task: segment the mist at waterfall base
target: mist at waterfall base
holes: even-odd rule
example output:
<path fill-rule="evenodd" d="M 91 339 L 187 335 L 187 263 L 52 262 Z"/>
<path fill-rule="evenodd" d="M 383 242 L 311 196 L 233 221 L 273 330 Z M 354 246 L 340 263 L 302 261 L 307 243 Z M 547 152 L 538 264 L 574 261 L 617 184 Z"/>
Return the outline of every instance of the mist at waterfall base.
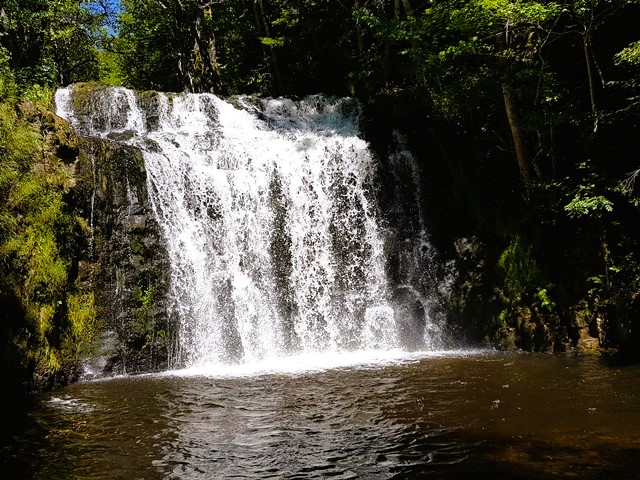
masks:
<path fill-rule="evenodd" d="M 414 230 L 413 238 L 401 238 L 380 213 L 377 198 L 381 165 L 359 134 L 360 107 L 356 100 L 313 96 L 299 101 L 237 97 L 228 102 L 209 94 L 154 94 L 153 101 L 141 101 L 140 94 L 121 88 L 101 89 L 82 114 L 74 111 L 73 87 L 59 90 L 55 98 L 59 115 L 71 122 L 80 134 L 115 139 L 140 148 L 144 157 L 149 196 L 167 248 L 170 266 L 170 310 L 177 332 L 169 364 L 187 374 L 317 368 L 400 359 L 409 352 L 436 350 L 441 344 L 440 331 L 430 313 L 429 289 L 434 286 L 430 271 L 431 253 L 422 210 L 418 167 L 396 132 L 396 150 L 387 161 L 395 166 L 394 175 L 404 169 L 405 192 L 396 191 L 398 198 L 395 219 Z M 397 278 L 389 279 L 388 262 L 397 265 Z"/>

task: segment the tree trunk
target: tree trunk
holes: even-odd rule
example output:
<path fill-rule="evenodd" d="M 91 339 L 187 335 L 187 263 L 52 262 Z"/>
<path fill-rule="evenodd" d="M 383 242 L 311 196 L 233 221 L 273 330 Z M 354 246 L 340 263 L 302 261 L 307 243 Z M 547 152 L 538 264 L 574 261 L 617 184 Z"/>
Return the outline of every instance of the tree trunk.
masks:
<path fill-rule="evenodd" d="M 270 37 L 269 27 L 267 23 L 262 0 L 253 0 L 253 9 L 256 22 L 256 26 L 259 35 L 266 37 Z M 275 80 L 275 93 L 283 92 L 284 90 L 281 74 L 279 69 L 277 56 L 273 46 L 268 46 L 269 54 L 271 58 L 271 64 Z"/>
<path fill-rule="evenodd" d="M 214 93 L 221 91 L 221 83 L 217 64 L 215 38 L 202 31 L 202 24 L 203 20 L 210 19 L 212 14 L 209 6 L 205 10 L 199 9 L 196 13 L 195 29 L 194 58 L 194 71 L 197 77 L 195 84 L 199 92 L 208 91 Z"/>
<path fill-rule="evenodd" d="M 589 87 L 590 99 L 593 123 L 593 132 L 596 133 L 598 128 L 598 118 L 596 101 L 595 90 L 595 84 L 593 74 L 593 70 L 590 53 L 589 42 L 589 31 L 585 30 L 582 35 L 583 43 L 583 48 L 585 59 Z"/>
<path fill-rule="evenodd" d="M 364 49 L 363 35 L 362 28 L 360 22 L 356 22 L 356 28 L 355 30 L 358 49 L 358 53 L 362 56 Z M 360 1 L 356 0 L 354 6 L 354 11 L 359 9 L 360 7 Z"/>
<path fill-rule="evenodd" d="M 531 178 L 531 169 L 521 132 L 519 116 L 516 103 L 510 81 L 507 76 L 502 83 L 502 88 L 503 96 L 507 118 L 511 131 L 517 161 L 520 173 L 526 188 L 529 189 Z"/>
<path fill-rule="evenodd" d="M 174 47 L 177 54 L 177 62 L 176 66 L 181 87 L 185 90 L 194 92 L 194 81 L 192 73 L 192 67 L 190 63 L 191 50 L 193 46 L 189 41 L 189 36 L 183 27 L 188 24 L 189 19 L 187 17 L 180 1 L 176 1 L 168 5 L 163 3 L 164 8 L 171 8 L 173 11 L 173 28 L 172 36 L 175 43 Z"/>
<path fill-rule="evenodd" d="M 405 11 L 407 18 L 413 18 L 413 10 L 410 4 L 409 0 L 402 0 L 402 3 L 405 9 Z"/>
<path fill-rule="evenodd" d="M 531 177 L 531 165 L 526 150 L 520 126 L 520 119 L 517 104 L 513 90 L 511 72 L 512 66 L 506 58 L 502 58 L 502 64 L 503 72 L 501 86 L 507 119 L 510 127 L 516 158 L 521 176 L 524 184 L 527 198 L 529 192 Z M 505 25 L 504 35 L 499 35 L 497 39 L 499 49 L 503 51 L 509 48 L 511 41 L 508 21 Z"/>

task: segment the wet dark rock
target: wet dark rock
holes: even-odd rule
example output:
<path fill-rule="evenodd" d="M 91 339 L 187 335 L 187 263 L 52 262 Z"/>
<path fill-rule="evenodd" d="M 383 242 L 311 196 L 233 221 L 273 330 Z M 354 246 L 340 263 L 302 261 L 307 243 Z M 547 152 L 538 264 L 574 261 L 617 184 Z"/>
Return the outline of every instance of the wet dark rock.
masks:
<path fill-rule="evenodd" d="M 213 97 L 208 96 L 204 96 L 200 98 L 200 107 L 202 112 L 206 115 L 207 119 L 207 123 L 210 128 L 215 128 L 219 125 L 218 116 L 219 118 L 218 112 L 215 106 L 215 101 L 214 103 Z"/>
<path fill-rule="evenodd" d="M 146 115 L 146 128 L 149 130 L 155 130 L 159 127 L 160 109 L 160 96 L 158 92 L 154 91 L 145 91 L 136 93 L 138 104 L 145 113 Z"/>
<path fill-rule="evenodd" d="M 97 352 L 91 366 L 93 375 L 109 373 L 136 373 L 166 368 L 171 327 L 166 310 L 169 265 L 165 247 L 148 198 L 144 160 L 139 149 L 109 139 L 79 137 L 79 157 L 76 167 L 76 185 L 72 193 L 88 224 L 93 225 L 91 248 L 88 260 L 94 273 L 93 278 L 97 314 L 103 321 L 105 332 L 112 332 L 106 349 L 104 333 L 94 341 Z M 105 370 L 100 373 L 94 371 L 99 365 Z"/>
<path fill-rule="evenodd" d="M 143 233 L 145 230 L 147 222 L 147 215 L 137 214 L 139 215 L 131 215 L 127 220 L 127 230 L 132 233 Z"/>
<path fill-rule="evenodd" d="M 568 332 L 566 325 L 560 325 L 556 328 L 553 346 L 553 353 L 565 353 L 570 351 L 572 347 L 571 341 Z"/>
<path fill-rule="evenodd" d="M 132 130 L 125 130 L 127 131 L 119 132 L 111 132 L 106 136 L 111 140 L 112 140 L 120 142 L 125 142 L 131 139 L 135 136 L 135 132 Z"/>
<path fill-rule="evenodd" d="M 629 296 L 620 294 L 603 304 L 598 306 L 594 325 L 590 325 L 592 331 L 598 334 L 601 346 L 606 349 L 615 349 L 623 360 L 636 362 L 640 360 L 640 331 L 637 327 L 640 316 L 640 296 L 637 292 Z"/>
<path fill-rule="evenodd" d="M 478 264 L 478 260 L 479 260 L 485 247 L 483 243 L 476 237 L 471 237 L 467 238 L 459 238 L 454 241 L 454 247 L 460 261 L 472 264 Z"/>
<path fill-rule="evenodd" d="M 602 319 L 590 311 L 586 301 L 582 301 L 577 305 L 569 309 L 568 320 L 570 327 L 570 337 L 574 346 L 575 353 L 582 355 L 590 355 L 600 353 L 600 334 L 598 325 L 601 325 Z"/>
<path fill-rule="evenodd" d="M 144 141 L 144 146 L 147 151 L 152 152 L 158 153 L 161 151 L 160 147 L 157 142 L 147 138 L 145 138 Z"/>
<path fill-rule="evenodd" d="M 591 321 L 590 314 L 587 303 L 582 301 L 581 303 L 569 309 L 569 320 L 572 328 L 574 332 L 573 334 L 577 340 L 579 336 L 578 332 L 583 329 L 587 327 Z"/>
<path fill-rule="evenodd" d="M 454 243 L 454 257 L 447 261 L 447 271 L 445 281 L 448 293 L 448 327 L 451 331 L 451 336 L 465 340 L 476 344 L 480 342 L 500 348 L 509 349 L 514 345 L 512 341 L 512 332 L 503 328 L 509 327 L 497 321 L 493 322 L 487 319 L 496 318 L 499 303 L 491 273 L 487 266 L 491 263 L 487 259 L 488 252 L 485 244 L 476 237 L 457 238 Z"/>
<path fill-rule="evenodd" d="M 54 156 L 68 165 L 76 161 L 78 154 L 77 138 L 71 126 L 64 120 L 51 111 L 44 110 L 31 101 L 23 101 L 18 105 L 19 113 L 29 122 L 35 125 L 41 132 L 43 136 L 44 156 Z"/>
<path fill-rule="evenodd" d="M 502 327 L 495 333 L 493 345 L 496 349 L 503 351 L 509 351 L 517 349 L 517 342 L 516 329 L 512 327 Z"/>

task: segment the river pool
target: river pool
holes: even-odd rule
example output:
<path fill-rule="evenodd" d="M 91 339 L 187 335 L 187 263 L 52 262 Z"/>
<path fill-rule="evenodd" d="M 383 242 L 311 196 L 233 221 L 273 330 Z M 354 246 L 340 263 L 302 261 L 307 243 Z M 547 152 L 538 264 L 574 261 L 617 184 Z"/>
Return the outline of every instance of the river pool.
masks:
<path fill-rule="evenodd" d="M 325 370 L 308 364 L 296 369 L 297 358 L 289 359 L 276 368 L 253 371 L 240 369 L 189 371 L 82 382 L 40 396 L 22 412 L 8 415 L 0 442 L 3 478 L 72 479 L 362 478 L 369 479 L 403 478 L 472 479 L 640 478 L 640 366 L 613 367 L 596 358 L 545 355 L 445 352 L 354 363 L 340 362 Z"/>

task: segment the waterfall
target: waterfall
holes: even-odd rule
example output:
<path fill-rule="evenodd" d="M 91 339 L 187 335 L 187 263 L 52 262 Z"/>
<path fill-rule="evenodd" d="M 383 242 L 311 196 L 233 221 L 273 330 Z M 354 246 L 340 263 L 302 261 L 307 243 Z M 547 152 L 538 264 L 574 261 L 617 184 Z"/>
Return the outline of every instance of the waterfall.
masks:
<path fill-rule="evenodd" d="M 337 352 L 359 350 L 388 350 L 405 347 L 399 325 L 407 322 L 396 317 L 405 311 L 394 306 L 392 286 L 387 276 L 385 233 L 376 201 L 376 179 L 380 167 L 366 142 L 359 135 L 360 105 L 354 100 L 312 96 L 300 101 L 235 97 L 227 101 L 210 94 L 184 94 L 138 93 L 122 88 L 102 88 L 83 101 L 74 101 L 73 86 L 56 92 L 57 113 L 70 121 L 81 135 L 101 136 L 134 145 L 143 151 L 149 196 L 170 257 L 170 309 L 178 321 L 178 339 L 173 363 L 177 366 L 253 362 L 298 352 Z M 429 345 L 433 332 L 424 327 L 417 345 Z"/>

